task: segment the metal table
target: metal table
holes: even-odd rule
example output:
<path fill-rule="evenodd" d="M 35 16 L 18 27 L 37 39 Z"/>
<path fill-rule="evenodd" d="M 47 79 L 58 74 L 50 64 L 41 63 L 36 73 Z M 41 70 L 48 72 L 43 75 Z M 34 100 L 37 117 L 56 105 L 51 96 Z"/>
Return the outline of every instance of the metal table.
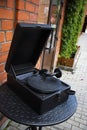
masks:
<path fill-rule="evenodd" d="M 75 95 L 70 95 L 67 101 L 60 105 L 59 105 L 45 114 L 41 115 L 40 115 L 35 112 L 26 104 L 8 87 L 6 83 L 1 86 L 0 87 L 0 110 L 5 116 L 14 121 L 18 123 L 19 123 L 30 126 L 30 129 L 35 130 L 37 130 L 37 127 L 39 127 L 39 130 L 44 126 L 48 126 L 58 124 L 65 121 L 66 120 L 72 116 L 75 112 L 77 107 L 77 103 Z"/>

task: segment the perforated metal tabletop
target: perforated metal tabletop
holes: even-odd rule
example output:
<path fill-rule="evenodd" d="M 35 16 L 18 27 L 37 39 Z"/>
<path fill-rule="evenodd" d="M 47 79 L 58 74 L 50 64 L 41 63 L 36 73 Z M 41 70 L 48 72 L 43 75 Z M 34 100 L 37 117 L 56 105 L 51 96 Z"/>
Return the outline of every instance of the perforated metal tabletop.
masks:
<path fill-rule="evenodd" d="M 73 95 L 69 96 L 68 100 L 62 104 L 60 105 L 59 105 L 45 114 L 41 115 L 40 115 L 35 112 L 26 104 L 11 90 L 10 89 L 7 85 L 6 83 L 1 86 L 0 87 L 0 111 L 6 116 L 10 119 L 18 123 L 19 123 L 30 126 L 48 126 L 58 124 L 66 120 L 72 116 L 75 112 L 77 107 L 77 101 L 75 95 Z"/>

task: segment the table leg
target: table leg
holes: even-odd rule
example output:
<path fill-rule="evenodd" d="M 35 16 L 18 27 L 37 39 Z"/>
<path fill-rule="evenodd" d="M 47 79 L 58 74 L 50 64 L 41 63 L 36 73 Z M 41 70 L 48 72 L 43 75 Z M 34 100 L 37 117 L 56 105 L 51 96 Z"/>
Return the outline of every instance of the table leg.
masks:
<path fill-rule="evenodd" d="M 38 130 L 42 130 L 42 129 L 41 125 Z"/>
<path fill-rule="evenodd" d="M 31 126 L 27 128 L 24 130 L 42 130 L 42 127 L 41 126 L 37 129 L 37 127 L 33 126 Z"/>

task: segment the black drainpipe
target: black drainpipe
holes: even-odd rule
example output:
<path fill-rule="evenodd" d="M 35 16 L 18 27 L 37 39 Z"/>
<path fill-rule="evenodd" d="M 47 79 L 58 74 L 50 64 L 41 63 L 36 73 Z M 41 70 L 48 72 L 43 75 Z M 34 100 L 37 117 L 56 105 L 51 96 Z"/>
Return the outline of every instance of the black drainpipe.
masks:
<path fill-rule="evenodd" d="M 49 10 L 48 15 L 48 16 L 47 24 L 51 24 L 50 23 L 51 11 L 52 5 L 52 1 L 54 0 L 50 0 Z"/>
<path fill-rule="evenodd" d="M 51 10 L 52 6 L 52 1 L 54 0 L 50 0 L 49 9 L 48 15 L 47 24 L 50 24 Z M 44 46 L 42 57 L 42 62 L 41 69 L 43 69 L 44 63 L 45 52 L 45 48 Z"/>

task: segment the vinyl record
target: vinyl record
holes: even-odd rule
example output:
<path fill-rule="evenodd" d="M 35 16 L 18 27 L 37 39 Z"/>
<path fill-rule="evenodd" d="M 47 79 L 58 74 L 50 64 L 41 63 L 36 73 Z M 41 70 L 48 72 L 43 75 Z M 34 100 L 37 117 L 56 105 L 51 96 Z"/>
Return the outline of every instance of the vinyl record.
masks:
<path fill-rule="evenodd" d="M 53 93 L 54 92 L 62 90 L 61 89 L 61 88 L 65 87 L 63 83 L 62 85 L 62 82 L 58 79 L 54 77 L 49 76 L 45 77 L 39 74 L 35 75 L 33 75 L 27 79 L 27 83 L 31 89 L 34 89 L 32 90 L 36 91 L 40 93 Z"/>

